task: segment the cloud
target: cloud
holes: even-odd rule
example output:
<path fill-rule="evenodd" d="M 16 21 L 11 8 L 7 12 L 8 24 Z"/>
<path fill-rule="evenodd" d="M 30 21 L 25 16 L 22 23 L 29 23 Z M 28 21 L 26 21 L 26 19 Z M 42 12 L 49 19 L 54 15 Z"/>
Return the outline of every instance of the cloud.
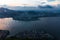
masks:
<path fill-rule="evenodd" d="M 57 0 L 46 0 L 49 2 L 55 1 Z"/>
<path fill-rule="evenodd" d="M 3 5 L 7 4 L 5 5 L 14 5 L 17 4 L 15 5 L 27 4 L 31 4 L 36 5 L 41 3 L 42 2 L 47 2 L 47 0 L 0 0 L 0 6 L 1 4 Z"/>
<path fill-rule="evenodd" d="M 37 5 L 48 4 L 49 2 L 53 2 L 54 4 L 54 1 L 60 1 L 60 0 L 0 0 L 0 5 L 7 5 L 14 6 L 19 5 L 17 6 L 21 5 L 20 6 L 23 4 L 33 5 Z"/>

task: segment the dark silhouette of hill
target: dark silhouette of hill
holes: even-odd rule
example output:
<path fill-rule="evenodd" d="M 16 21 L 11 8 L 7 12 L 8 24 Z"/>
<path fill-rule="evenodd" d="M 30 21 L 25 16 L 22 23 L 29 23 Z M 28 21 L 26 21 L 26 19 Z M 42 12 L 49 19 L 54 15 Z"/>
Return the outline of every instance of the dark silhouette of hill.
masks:
<path fill-rule="evenodd" d="M 5 8 L 1 7 L 3 8 L 0 8 L 0 18 L 11 17 L 14 12 L 15 11 Z"/>
<path fill-rule="evenodd" d="M 45 5 L 47 6 L 37 6 L 40 8 L 54 8 L 54 7 L 50 5 Z"/>
<path fill-rule="evenodd" d="M 37 20 L 41 17 L 52 17 L 57 16 L 55 17 L 60 16 L 60 11 L 59 10 L 57 11 L 51 10 L 53 11 L 45 11 L 47 10 L 43 11 L 44 10 L 36 11 L 31 10 L 29 11 L 18 11 L 12 10 L 5 8 L 0 8 L 0 18 L 9 18 L 9 17 L 13 18 L 13 20 L 26 21 L 33 21 Z M 49 6 L 48 6 L 48 7 L 52 8 Z"/>

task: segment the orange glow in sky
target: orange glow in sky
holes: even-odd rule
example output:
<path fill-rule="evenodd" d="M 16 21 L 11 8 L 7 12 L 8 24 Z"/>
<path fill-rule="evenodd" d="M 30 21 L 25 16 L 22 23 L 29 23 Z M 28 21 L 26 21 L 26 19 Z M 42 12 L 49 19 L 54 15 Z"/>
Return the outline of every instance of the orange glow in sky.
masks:
<path fill-rule="evenodd" d="M 48 2 L 47 0 L 0 0 L 0 5 L 4 5 L 15 6 L 22 6 L 23 4 L 32 5 L 38 5 L 42 2 L 46 2 L 47 4 L 56 5 L 60 2 L 60 1 L 56 0 L 52 2 Z M 58 1 L 58 2 L 57 3 L 57 1 Z"/>
<path fill-rule="evenodd" d="M 56 2 L 51 2 L 48 4 L 55 6 L 57 6 L 57 4 L 60 4 L 60 3 L 55 1 Z"/>

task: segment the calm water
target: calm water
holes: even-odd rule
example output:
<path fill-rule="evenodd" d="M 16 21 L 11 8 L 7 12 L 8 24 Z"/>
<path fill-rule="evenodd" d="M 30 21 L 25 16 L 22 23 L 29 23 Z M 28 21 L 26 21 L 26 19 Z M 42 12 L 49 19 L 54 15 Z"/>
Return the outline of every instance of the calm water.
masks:
<path fill-rule="evenodd" d="M 44 17 L 40 18 L 40 20 L 34 21 L 20 21 L 14 20 L 11 18 L 6 18 L 0 19 L 0 29 L 3 30 L 9 30 L 10 31 L 10 35 L 11 33 L 12 35 L 25 30 L 37 29 L 41 29 L 45 30 L 50 33 L 59 38 L 60 38 L 60 17 Z"/>

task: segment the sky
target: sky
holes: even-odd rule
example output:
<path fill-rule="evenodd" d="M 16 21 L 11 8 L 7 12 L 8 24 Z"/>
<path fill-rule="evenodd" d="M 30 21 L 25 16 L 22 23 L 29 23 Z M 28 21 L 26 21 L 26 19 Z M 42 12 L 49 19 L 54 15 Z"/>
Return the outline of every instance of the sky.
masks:
<path fill-rule="evenodd" d="M 15 6 L 20 6 L 27 5 L 31 6 L 40 5 L 44 5 L 48 4 L 51 5 L 55 5 L 60 4 L 60 2 L 59 4 L 60 0 L 0 0 L 0 5 L 4 5 Z"/>

